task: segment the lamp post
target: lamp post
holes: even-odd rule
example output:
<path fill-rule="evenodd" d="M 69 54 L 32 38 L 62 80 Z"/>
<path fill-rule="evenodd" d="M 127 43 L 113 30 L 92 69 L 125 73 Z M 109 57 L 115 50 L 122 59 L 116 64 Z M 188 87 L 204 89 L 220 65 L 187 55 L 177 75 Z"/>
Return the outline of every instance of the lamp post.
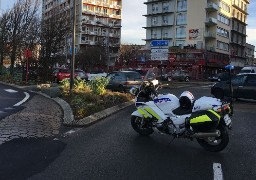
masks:
<path fill-rule="evenodd" d="M 75 59 L 75 41 L 76 33 L 75 35 L 76 27 L 76 5 L 75 1 L 77 0 L 73 0 L 73 8 L 72 15 L 73 13 L 72 22 L 72 51 L 71 66 L 70 84 L 70 92 L 73 88 L 74 82 L 74 75 Z"/>

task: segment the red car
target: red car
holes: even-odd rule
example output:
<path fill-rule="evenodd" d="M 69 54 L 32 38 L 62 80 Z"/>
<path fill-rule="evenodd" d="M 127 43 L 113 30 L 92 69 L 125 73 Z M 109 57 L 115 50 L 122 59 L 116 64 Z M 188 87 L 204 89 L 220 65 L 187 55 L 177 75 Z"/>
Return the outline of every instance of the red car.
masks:
<path fill-rule="evenodd" d="M 57 82 L 58 83 L 63 80 L 68 78 L 69 79 L 71 75 L 71 70 L 66 68 L 58 68 L 54 70 L 53 73 L 54 82 Z M 74 76 L 75 77 L 77 77 L 80 73 L 81 72 L 75 71 Z"/>

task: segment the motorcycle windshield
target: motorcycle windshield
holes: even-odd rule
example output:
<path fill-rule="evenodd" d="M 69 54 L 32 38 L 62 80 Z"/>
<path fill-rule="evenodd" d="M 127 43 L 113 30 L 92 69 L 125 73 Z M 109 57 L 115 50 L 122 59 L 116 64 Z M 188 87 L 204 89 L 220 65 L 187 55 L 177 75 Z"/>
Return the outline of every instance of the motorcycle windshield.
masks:
<path fill-rule="evenodd" d="M 158 72 L 157 68 L 152 68 L 148 69 L 148 70 L 143 80 L 144 81 L 151 82 L 155 85 L 158 84 L 158 80 L 156 80 Z"/>

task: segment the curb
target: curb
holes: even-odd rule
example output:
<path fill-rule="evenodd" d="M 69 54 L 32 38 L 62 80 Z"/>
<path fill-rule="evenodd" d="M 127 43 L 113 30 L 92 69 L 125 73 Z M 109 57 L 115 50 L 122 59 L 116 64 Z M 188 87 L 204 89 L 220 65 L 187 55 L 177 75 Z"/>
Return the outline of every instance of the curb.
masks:
<path fill-rule="evenodd" d="M 78 126 L 76 127 L 88 126 L 91 124 L 95 123 L 95 122 L 111 115 L 135 103 L 132 101 L 125 102 L 121 104 L 111 107 L 99 112 L 93 114 L 84 118 L 77 120 L 74 119 L 73 111 L 72 110 L 69 104 L 64 100 L 58 97 L 52 97 L 40 91 L 33 91 L 33 87 L 32 89 L 28 86 L 19 86 L 14 84 L 10 84 L 0 81 L 3 84 L 15 87 L 16 88 L 22 89 L 26 89 L 29 91 L 45 97 L 53 100 L 62 108 L 63 112 L 63 125 L 68 126 Z"/>
<path fill-rule="evenodd" d="M 88 126 L 96 122 L 97 121 L 109 116 L 131 105 L 135 103 L 132 101 L 125 102 L 121 104 L 111 107 L 99 112 L 93 114 L 84 118 L 77 120 L 74 119 L 74 117 L 73 112 L 69 104 L 64 100 L 58 97 L 54 98 L 52 98 L 46 94 L 45 94 L 41 92 L 34 92 L 36 93 L 43 96 L 51 99 L 58 103 L 59 105 L 63 110 L 63 125 L 68 126 L 75 126 L 77 127 Z"/>

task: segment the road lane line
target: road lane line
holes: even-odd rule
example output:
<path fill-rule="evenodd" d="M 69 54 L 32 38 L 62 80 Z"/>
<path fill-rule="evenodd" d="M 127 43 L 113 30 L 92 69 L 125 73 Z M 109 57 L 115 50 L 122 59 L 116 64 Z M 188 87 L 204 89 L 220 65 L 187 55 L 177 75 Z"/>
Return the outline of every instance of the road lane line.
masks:
<path fill-rule="evenodd" d="M 213 163 L 213 168 L 214 176 L 214 180 L 223 180 L 223 175 L 221 167 L 221 164 L 219 163 Z"/>
<path fill-rule="evenodd" d="M 11 89 L 3 89 L 7 92 L 12 93 L 17 93 L 18 91 Z"/>
<path fill-rule="evenodd" d="M 25 96 L 26 95 L 24 99 L 14 105 L 15 106 L 19 106 L 23 103 L 27 101 L 30 96 L 27 92 L 24 92 Z"/>

